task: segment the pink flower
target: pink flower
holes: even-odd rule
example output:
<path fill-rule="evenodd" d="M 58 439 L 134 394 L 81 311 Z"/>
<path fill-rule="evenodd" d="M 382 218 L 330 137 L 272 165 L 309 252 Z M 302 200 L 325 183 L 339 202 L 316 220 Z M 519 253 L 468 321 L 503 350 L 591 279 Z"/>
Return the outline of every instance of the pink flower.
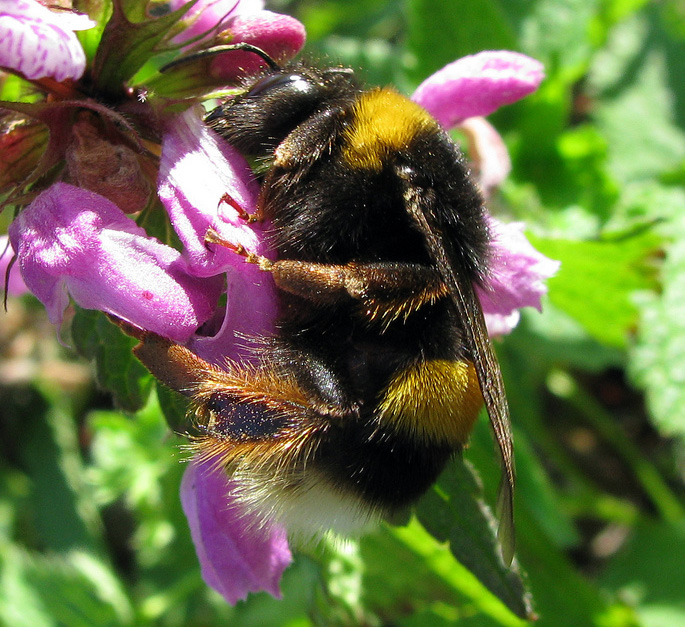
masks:
<path fill-rule="evenodd" d="M 447 128 L 460 125 L 468 137 L 472 156 L 479 173 L 479 182 L 484 193 L 500 184 L 509 172 L 510 166 L 508 152 L 498 133 L 483 117 L 493 112 L 499 107 L 516 101 L 536 90 L 544 75 L 543 68 L 539 62 L 524 55 L 508 51 L 485 51 L 450 63 L 424 81 L 413 94 L 412 99 L 426 109 Z M 517 324 L 520 316 L 518 310 L 526 305 L 540 309 L 540 298 L 546 291 L 544 280 L 555 274 L 559 264 L 538 253 L 526 240 L 520 224 L 507 225 L 489 217 L 493 252 L 488 289 L 478 289 L 490 334 L 494 336 L 509 333 Z"/>
<path fill-rule="evenodd" d="M 268 335 L 277 310 L 275 290 L 271 277 L 227 248 L 206 244 L 205 235 L 211 228 L 224 240 L 261 255 L 269 254 L 261 227 L 247 224 L 234 207 L 221 199 L 224 194 L 230 194 L 231 201 L 248 212 L 254 211 L 258 190 L 254 177 L 244 158 L 205 126 L 196 110 L 189 110 L 171 122 L 163 140 L 159 177 L 159 195 L 184 246 L 184 255 L 191 273 L 203 277 L 227 273 L 227 308 L 218 324 L 221 329 L 214 335 L 194 336 L 188 347 L 208 361 L 220 365 L 226 358 L 240 359 L 245 357 L 241 342 L 236 342 L 236 337 Z"/>
<path fill-rule="evenodd" d="M 472 117 L 488 115 L 504 105 L 513 103 L 536 90 L 544 75 L 542 65 L 537 61 L 522 54 L 508 51 L 485 51 L 474 55 L 464 57 L 449 64 L 422 82 L 413 94 L 412 99 L 426 109 L 446 128 L 451 128 Z"/>
<path fill-rule="evenodd" d="M 412 99 L 426 109 L 448 130 L 459 125 L 466 135 L 469 146 L 469 155 L 477 172 L 477 178 L 485 197 L 507 177 L 511 167 L 507 149 L 497 131 L 483 118 L 502 106 L 513 103 L 536 90 L 544 76 L 543 66 L 537 61 L 519 53 L 507 51 L 485 51 L 480 53 L 462 58 L 446 66 L 426 79 L 414 92 Z"/>
<path fill-rule="evenodd" d="M 507 148 L 497 130 L 484 117 L 473 117 L 465 120 L 460 124 L 459 128 L 466 136 L 469 159 L 477 175 L 477 181 L 485 198 L 489 197 L 492 191 L 501 185 L 508 175 L 511 169 L 511 162 Z"/>
<path fill-rule="evenodd" d="M 178 117 L 170 124 L 163 143 L 159 179 L 159 195 L 184 246 L 184 254 L 193 273 L 202 277 L 226 272 L 227 306 L 217 334 L 193 337 L 187 346 L 198 355 L 213 364 L 221 364 L 227 359 L 244 361 L 250 358 L 239 338 L 269 335 L 277 310 L 276 292 L 271 277 L 226 248 L 205 245 L 205 234 L 211 227 L 225 240 L 259 254 L 268 253 L 260 228 L 246 223 L 231 204 L 219 201 L 224 194 L 230 194 L 231 201 L 248 212 L 255 210 L 258 189 L 251 171 L 242 156 L 220 139 L 203 124 L 196 110 L 190 110 Z M 224 471 L 213 467 L 211 463 L 190 463 L 181 486 L 181 499 L 188 521 L 205 582 L 232 604 L 246 597 L 249 592 L 264 590 L 280 597 L 278 581 L 291 559 L 285 530 L 279 526 L 256 522 L 229 498 L 231 485 Z"/>
<path fill-rule="evenodd" d="M 84 52 L 73 31 L 90 29 L 96 24 L 86 16 L 67 11 L 59 12 L 50 10 L 35 0 L 0 0 L 0 66 L 19 72 L 29 79 L 37 79 L 50 76 L 60 82 L 69 78 L 76 80 L 81 77 L 85 69 L 86 60 Z"/>
<path fill-rule="evenodd" d="M 484 312 L 489 334 L 495 336 L 510 333 L 518 322 L 520 316 L 519 309 L 526 305 L 541 310 L 541 298 L 547 291 L 545 280 L 553 276 L 558 270 L 560 262 L 547 258 L 536 250 L 528 241 L 523 233 L 524 224 L 520 223 L 505 224 L 490 216 L 489 225 L 492 241 L 492 256 L 490 266 L 490 272 L 485 289 L 476 288 Z"/>
<path fill-rule="evenodd" d="M 290 16 L 263 10 L 265 3 L 261 0 L 201 0 L 185 15 L 186 28 L 173 39 L 178 43 L 185 42 L 202 35 L 203 44 L 207 44 L 207 38 L 212 38 L 211 45 L 223 45 L 243 42 L 254 44 L 263 50 L 272 58 L 282 62 L 293 57 L 304 45 L 306 35 L 304 27 L 299 21 Z M 239 51 L 218 55 L 210 61 L 209 72 L 212 78 L 230 81 L 239 76 L 248 75 L 257 71 L 264 66 L 264 61 L 258 56 L 252 53 Z M 176 9 L 186 4 L 188 0 L 172 0 L 171 8 Z"/>
<path fill-rule="evenodd" d="M 235 208 L 220 199 L 228 193 L 234 203 L 249 212 L 254 211 L 259 190 L 248 164 L 240 154 L 204 125 L 197 110 L 191 109 L 169 121 L 163 141 L 158 183 L 158 193 L 184 246 L 184 252 L 192 272 L 199 276 L 209 276 L 221 273 L 231 266 L 246 270 L 243 258 L 228 249 L 217 246 L 208 247 L 205 243 L 205 235 L 211 227 L 225 240 L 244 246 L 249 251 L 264 254 L 266 247 L 261 241 L 258 229 L 248 227 Z"/>
<path fill-rule="evenodd" d="M 191 463 L 184 476 L 181 488 L 181 499 L 201 566 L 202 576 L 206 583 L 218 592 L 231 604 L 246 598 L 248 593 L 264 590 L 280 599 L 279 582 L 283 572 L 292 560 L 285 531 L 276 527 L 260 527 L 259 523 L 240 511 L 228 499 L 231 486 L 225 472 L 207 463 Z"/>
<path fill-rule="evenodd" d="M 18 255 L 20 271 L 27 286 L 45 305 L 51 322 L 59 325 L 70 294 L 81 307 L 101 310 L 181 343 L 186 341 L 212 313 L 219 295 L 221 280 L 201 280 L 189 274 L 187 264 L 177 251 L 150 237 L 110 201 L 92 192 L 62 183 L 57 183 L 36 198 L 13 222 L 9 231 L 11 242 Z"/>
<path fill-rule="evenodd" d="M 219 34 L 219 39 L 222 43 L 233 44 L 241 42 L 254 44 L 262 49 L 272 58 L 280 62 L 290 59 L 304 46 L 306 35 L 304 27 L 300 22 L 291 16 L 264 11 L 241 14 L 227 21 L 225 29 Z M 264 66 L 263 60 L 255 54 L 241 51 L 218 55 L 211 61 L 210 70 L 212 77 L 229 81 L 239 76 L 254 73 Z"/>

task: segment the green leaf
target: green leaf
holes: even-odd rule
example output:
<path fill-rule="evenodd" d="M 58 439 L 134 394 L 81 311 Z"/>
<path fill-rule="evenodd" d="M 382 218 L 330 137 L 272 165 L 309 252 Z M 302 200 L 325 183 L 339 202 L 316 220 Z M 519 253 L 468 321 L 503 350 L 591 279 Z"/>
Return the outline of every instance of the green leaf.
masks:
<path fill-rule="evenodd" d="M 189 408 L 189 399 L 185 396 L 156 381 L 156 389 L 161 411 L 170 429 L 175 432 L 182 434 L 187 432 L 192 429 L 192 419 L 188 416 Z"/>
<path fill-rule="evenodd" d="M 558 195 L 564 205 L 579 205 L 606 221 L 614 207 L 619 194 L 619 186 L 608 173 L 606 165 L 607 151 L 606 141 L 592 125 L 584 124 L 565 131 L 559 137 L 557 145 L 559 155 L 562 159 L 563 167 L 559 173 L 565 180 L 565 193 L 559 191 Z"/>
<path fill-rule="evenodd" d="M 153 19 L 147 18 L 145 14 L 145 4 L 136 1 L 124 0 L 113 3 L 113 13 L 106 25 L 93 63 L 93 72 L 96 85 L 95 90 L 105 94 L 119 95 L 128 80 L 132 78 L 157 51 L 156 47 L 167 36 L 179 20 L 193 6 L 194 2 L 189 2 L 175 11 Z"/>
<path fill-rule="evenodd" d="M 603 627 L 614 623 L 602 622 L 606 613 L 614 610 L 598 588 L 578 573 L 566 552 L 575 539 L 573 529 L 569 527 L 569 515 L 557 487 L 544 474 L 563 477 L 563 481 L 579 486 L 579 471 L 563 459 L 555 434 L 542 421 L 549 408 L 545 400 L 540 379 L 542 372 L 536 373 L 538 365 L 529 363 L 536 360 L 534 344 L 525 342 L 525 335 L 516 351 L 508 339 L 498 351 L 507 387 L 513 421 L 517 428 L 514 435 L 518 475 L 516 507 L 517 556 L 526 569 L 526 582 L 533 596 L 535 612 L 540 616 L 538 627 L 576 627 L 580 625 Z M 495 486 L 500 471 L 493 454 L 492 435 L 485 421 L 478 421 L 465 455 L 476 464 L 487 488 Z M 549 518 L 546 513 L 555 506 L 558 511 Z M 588 497 L 596 499 L 602 495 L 593 491 Z M 624 622 L 615 624 L 624 627 L 634 623 Z"/>
<path fill-rule="evenodd" d="M 668 250 L 662 273 L 663 289 L 661 294 L 644 294 L 640 299 L 641 320 L 637 343 L 632 354 L 630 374 L 638 384 L 646 389 L 647 401 L 651 416 L 663 435 L 685 437 L 685 353 L 685 218 L 681 217 L 668 224 L 675 241 Z"/>
<path fill-rule="evenodd" d="M 629 335 L 637 324 L 637 311 L 634 301 L 635 292 L 655 288 L 655 272 L 651 261 L 659 250 L 660 239 L 653 231 L 648 230 L 621 238 L 596 241 L 578 241 L 530 237 L 531 243 L 546 256 L 561 261 L 560 271 L 548 281 L 550 302 L 575 319 L 598 341 L 610 347 L 625 347 Z"/>
<path fill-rule="evenodd" d="M 104 565 L 89 553 L 79 552 L 47 557 L 30 554 L 13 546 L 5 548 L 0 559 L 2 576 L 0 580 L 0 622 L 17 627 L 49 627 L 61 625 L 76 627 L 133 625 L 133 614 L 130 602 L 114 574 Z"/>
<path fill-rule="evenodd" d="M 599 131 L 606 137 L 609 148 L 608 165 L 614 176 L 624 182 L 643 180 L 677 168 L 685 158 L 685 116 L 681 102 L 685 95 L 685 67 L 683 63 L 682 44 L 669 40 L 665 25 L 661 23 L 657 6 L 650 3 L 646 10 L 615 28 L 609 39 L 607 49 L 595 57 L 588 81 L 588 89 L 597 95 L 597 104 L 594 114 Z"/>
<path fill-rule="evenodd" d="M 176 442 L 167 438 L 168 431 L 160 415 L 159 406 L 154 395 L 150 395 L 150 399 L 144 409 L 135 414 L 134 420 L 118 412 L 97 411 L 89 414 L 89 424 L 94 433 L 91 454 L 94 462 L 89 471 L 89 481 L 99 492 L 99 500 L 106 504 L 118 498 L 128 491 L 130 503 L 137 505 L 150 499 L 161 500 L 158 478 L 168 471 L 169 466 L 176 463 L 172 458 L 179 456 Z"/>
<path fill-rule="evenodd" d="M 513 31 L 498 2 L 494 0 L 411 0 L 407 4 L 407 50 L 414 58 L 409 72 L 417 83 L 448 63 L 466 55 L 490 49 L 516 49 Z"/>
<path fill-rule="evenodd" d="M 396 624 L 399 617 L 439 600 L 450 602 L 461 615 L 471 613 L 472 599 L 462 594 L 460 589 L 455 589 L 451 581 L 446 581 L 441 572 L 436 572 L 423 553 L 435 550 L 442 553 L 449 564 L 454 565 L 454 560 L 447 547 L 438 544 L 414 519 L 408 527 L 384 526 L 376 533 L 364 535 L 359 541 L 363 565 L 363 598 L 367 607 L 385 618 L 388 623 Z M 414 528 L 425 539 L 421 543 L 413 533 Z M 406 536 L 411 536 L 411 541 L 406 540 Z"/>
<path fill-rule="evenodd" d="M 370 86 L 375 85 L 393 85 L 401 91 L 409 94 L 413 88 L 406 82 L 401 66 L 396 61 L 402 53 L 398 45 L 394 45 L 388 41 L 379 39 L 368 40 L 349 37 L 331 37 L 323 40 L 316 46 L 317 55 L 327 59 L 334 60 L 342 65 L 354 68 L 363 83 Z"/>
<path fill-rule="evenodd" d="M 112 394 L 117 405 L 126 411 L 132 412 L 141 408 L 148 397 L 153 378 L 131 352 L 138 341 L 127 336 L 101 312 L 77 308 L 72 324 L 72 336 L 77 349 L 84 356 L 95 361 L 97 380 L 102 388 Z"/>
<path fill-rule="evenodd" d="M 306 23 L 308 44 L 317 43 L 324 37 L 331 39 L 350 36 L 368 40 L 379 36 L 387 41 L 400 24 L 400 12 L 401 8 L 397 0 L 348 0 L 342 4 L 339 0 L 316 0 L 312 2 L 305 2 L 301 3 L 299 19 Z"/>
<path fill-rule="evenodd" d="M 532 612 L 531 601 L 516 566 L 508 568 L 504 565 L 496 537 L 494 519 L 481 497 L 481 491 L 471 469 L 460 459 L 456 459 L 443 474 L 435 487 L 422 498 L 416 509 L 417 518 L 431 535 L 440 542 L 448 542 L 450 550 L 457 560 L 472 572 L 484 586 L 498 598 L 516 615 L 522 618 L 528 617 Z"/>
<path fill-rule="evenodd" d="M 590 57 L 592 50 L 589 23 L 596 13 L 601 2 L 597 0 L 539 0 L 532 4 L 524 0 L 500 0 L 500 4 L 516 24 L 519 49 L 543 62 L 548 72 L 565 75 L 567 84 L 573 78 L 581 75 Z"/>
<path fill-rule="evenodd" d="M 99 520 L 89 500 L 90 493 L 83 481 L 83 467 L 75 431 L 75 418 L 65 408 L 66 403 L 59 403 L 47 398 L 24 392 L 23 401 L 30 404 L 14 407 L 11 402 L 3 405 L 3 417 L 7 425 L 20 418 L 21 431 L 17 433 L 18 439 L 13 448 L 31 482 L 30 501 L 34 505 L 29 520 L 20 525 L 20 532 L 29 536 L 37 534 L 32 543 L 53 550 L 68 550 L 76 547 L 99 548 Z M 30 407 L 30 415 L 15 415 L 15 411 L 25 411 Z"/>
<path fill-rule="evenodd" d="M 99 0 L 74 0 L 73 5 L 73 9 L 81 13 L 86 13 L 90 18 L 96 22 L 95 26 L 88 29 L 77 31 L 75 33 L 85 52 L 88 64 L 91 64 L 96 53 L 106 24 L 112 13 L 112 7 L 111 2 L 102 2 Z"/>
<path fill-rule="evenodd" d="M 521 320 L 514 332 L 504 341 L 519 354 L 522 361 L 521 367 L 530 373 L 534 372 L 538 377 L 538 383 L 542 383 L 550 367 L 561 367 L 577 369 L 594 373 L 601 372 L 609 368 L 623 368 L 626 361 L 625 353 L 618 348 L 605 346 L 596 342 L 587 332 L 580 323 L 548 302 L 543 302 L 543 313 L 528 309 L 521 311 Z M 531 356 L 529 347 L 535 345 L 535 354 Z M 530 406 L 530 401 L 524 398 L 524 407 Z"/>
<path fill-rule="evenodd" d="M 484 625 L 494 624 L 509 627 L 521 627 L 528 624 L 518 617 L 469 570 L 454 558 L 449 545 L 438 541 L 413 518 L 407 527 L 399 527 L 392 530 L 393 535 L 419 556 L 432 575 L 440 577 L 459 597 L 468 599 L 464 613 L 468 615 L 478 611 L 478 618 L 483 620 Z M 408 592 L 409 599 L 413 598 L 413 592 Z"/>
<path fill-rule="evenodd" d="M 591 627 L 638 627 L 638 623 L 629 611 L 621 605 L 611 603 L 611 599 L 604 589 L 583 576 L 565 553 L 552 543 L 545 533 L 528 514 L 524 511 L 519 513 L 517 522 L 519 530 L 519 553 L 522 563 L 527 565 L 530 586 L 535 600 L 535 609 L 541 618 L 535 625 L 541 627 L 577 627 L 581 625 Z M 623 617 L 619 622 L 611 620 L 617 613 Z"/>
<path fill-rule="evenodd" d="M 276 599 L 266 594 L 253 595 L 247 603 L 240 603 L 236 607 L 230 621 L 226 623 L 236 627 L 246 627 L 260 625 L 278 627 L 311 627 L 314 623 L 308 618 L 314 614 L 315 594 L 318 579 L 321 574 L 316 564 L 305 556 L 296 556 L 294 562 L 285 572 L 280 585 L 283 595 L 283 599 Z M 315 624 L 337 624 L 326 620 Z M 326 610 L 332 609 L 328 606 Z"/>
<path fill-rule="evenodd" d="M 601 578 L 602 584 L 618 593 L 636 607 L 636 611 L 645 627 L 685 627 L 685 599 L 683 595 L 683 580 L 682 559 L 685 554 L 685 524 L 672 525 L 649 521 L 645 521 L 637 526 L 627 544 L 610 562 Z"/>
<path fill-rule="evenodd" d="M 27 95 L 26 84 L 24 80 L 18 76 L 13 74 L 7 73 L 0 83 L 0 100 L 12 102 L 19 101 L 35 101 L 36 97 L 30 97 Z"/>

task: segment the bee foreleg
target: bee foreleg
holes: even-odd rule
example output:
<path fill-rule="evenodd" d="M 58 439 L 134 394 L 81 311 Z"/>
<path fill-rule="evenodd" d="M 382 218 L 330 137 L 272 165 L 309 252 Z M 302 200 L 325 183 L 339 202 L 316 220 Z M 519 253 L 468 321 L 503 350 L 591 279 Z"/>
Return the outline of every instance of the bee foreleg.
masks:
<path fill-rule="evenodd" d="M 261 220 L 261 216 L 257 213 L 251 214 L 234 199 L 230 194 L 226 192 L 221 197 L 219 200 L 219 206 L 223 203 L 226 204 L 235 209 L 238 214 L 239 218 L 248 223 L 254 223 Z"/>
<path fill-rule="evenodd" d="M 217 244 L 230 250 L 244 257 L 247 263 L 258 265 L 261 270 L 266 271 L 271 271 L 273 263 L 267 258 L 248 251 L 244 246 L 230 242 L 219 235 L 213 228 L 209 228 L 205 235 L 205 244 Z"/>

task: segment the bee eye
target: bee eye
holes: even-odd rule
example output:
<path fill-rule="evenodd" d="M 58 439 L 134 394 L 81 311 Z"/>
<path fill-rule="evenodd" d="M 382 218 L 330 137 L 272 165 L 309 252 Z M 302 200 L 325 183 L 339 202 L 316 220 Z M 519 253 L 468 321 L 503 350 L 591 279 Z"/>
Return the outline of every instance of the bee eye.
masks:
<path fill-rule="evenodd" d="M 274 90 L 284 90 L 293 95 L 306 95 L 316 92 L 316 86 L 309 81 L 303 76 L 297 73 L 290 73 L 288 74 L 273 74 L 259 81 L 247 92 L 246 97 L 260 96 L 267 92 Z"/>

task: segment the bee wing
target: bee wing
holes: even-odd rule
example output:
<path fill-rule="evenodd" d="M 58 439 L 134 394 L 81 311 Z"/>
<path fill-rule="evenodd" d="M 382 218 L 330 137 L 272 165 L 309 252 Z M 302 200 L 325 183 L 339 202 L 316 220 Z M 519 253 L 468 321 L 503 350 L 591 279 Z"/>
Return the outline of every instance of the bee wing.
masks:
<path fill-rule="evenodd" d="M 429 251 L 447 287 L 459 318 L 466 322 L 463 326 L 466 341 L 471 351 L 482 394 L 499 449 L 503 475 L 498 500 L 498 513 L 500 520 L 498 534 L 505 563 L 510 564 L 513 558 L 515 544 L 513 514 L 513 499 L 515 480 L 513 453 L 513 443 L 508 406 L 499 364 L 489 338 L 483 313 L 472 280 L 464 270 L 463 264 L 454 262 L 458 257 L 453 251 L 453 246 L 444 236 L 435 207 L 427 198 L 432 197 L 401 175 L 406 182 L 404 195 L 407 211 L 424 236 Z"/>

